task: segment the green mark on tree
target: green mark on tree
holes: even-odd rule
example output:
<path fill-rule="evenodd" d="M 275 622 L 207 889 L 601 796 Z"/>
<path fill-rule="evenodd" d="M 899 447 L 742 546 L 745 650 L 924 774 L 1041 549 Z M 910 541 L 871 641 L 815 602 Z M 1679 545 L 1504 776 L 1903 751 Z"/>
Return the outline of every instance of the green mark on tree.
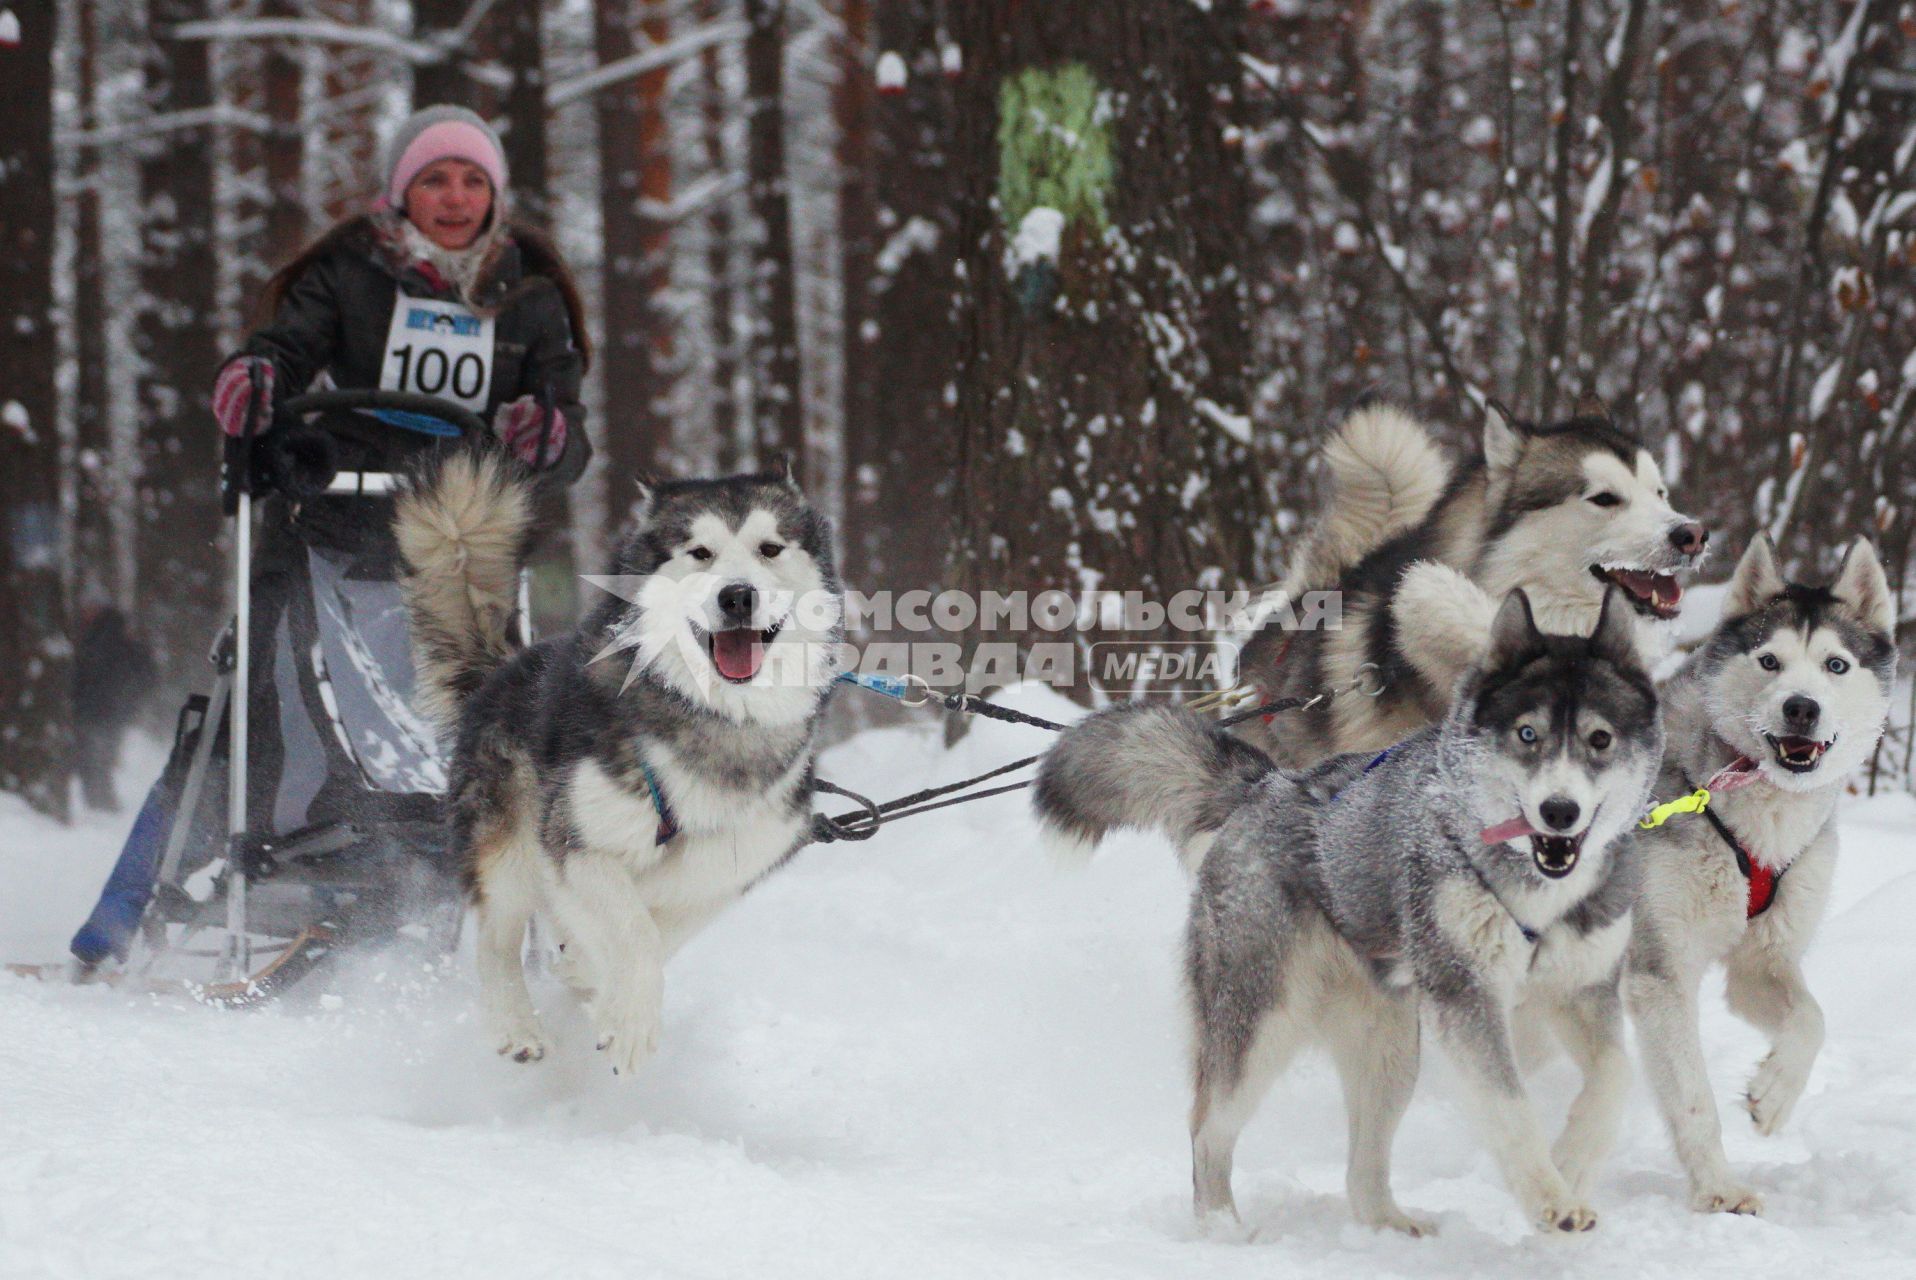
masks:
<path fill-rule="evenodd" d="M 1114 177 L 1114 157 L 1108 108 L 1094 76 L 1082 63 L 1068 63 L 1049 68 L 1029 68 L 1007 78 L 1001 88 L 998 139 L 1000 166 L 998 195 L 1008 231 L 1016 237 L 1032 208 L 1052 208 L 1062 214 L 1066 223 L 1101 230 L 1108 224 L 1104 197 Z"/>

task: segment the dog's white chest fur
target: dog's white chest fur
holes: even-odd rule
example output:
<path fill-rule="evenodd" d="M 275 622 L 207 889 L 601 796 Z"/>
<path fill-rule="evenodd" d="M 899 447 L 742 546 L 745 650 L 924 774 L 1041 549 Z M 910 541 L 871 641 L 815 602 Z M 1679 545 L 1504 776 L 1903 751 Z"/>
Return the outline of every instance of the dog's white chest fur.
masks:
<path fill-rule="evenodd" d="M 805 761 L 801 757 L 789 772 L 758 796 L 710 784 L 662 759 L 654 770 L 680 831 L 666 846 L 658 843 L 660 816 L 648 790 L 635 790 L 610 776 L 593 760 L 578 765 L 569 784 L 570 812 L 579 836 L 588 853 L 612 858 L 638 879 L 649 901 L 660 906 L 693 906 L 733 897 L 773 867 L 796 845 L 806 823 L 803 814 L 792 814 L 783 802 Z"/>

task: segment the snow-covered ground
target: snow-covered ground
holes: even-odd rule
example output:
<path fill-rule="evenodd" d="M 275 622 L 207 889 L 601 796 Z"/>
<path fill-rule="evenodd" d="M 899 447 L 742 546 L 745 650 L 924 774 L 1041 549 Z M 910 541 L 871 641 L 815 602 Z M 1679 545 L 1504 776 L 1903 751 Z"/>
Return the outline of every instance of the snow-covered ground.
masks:
<path fill-rule="evenodd" d="M 1785 1135 L 1761 1141 L 1733 1105 L 1761 1044 L 1712 997 L 1704 1028 L 1732 1158 L 1769 1200 L 1766 1219 L 1695 1216 L 1644 1090 L 1635 1092 L 1624 1140 L 1597 1193 L 1598 1229 L 1568 1242 L 1533 1238 L 1464 1122 L 1452 1080 L 1432 1057 L 1395 1149 L 1398 1199 L 1441 1220 L 1439 1237 L 1416 1241 L 1357 1229 L 1343 1203 L 1344 1111 L 1329 1063 L 1311 1057 L 1281 1081 L 1240 1148 L 1237 1184 L 1248 1240 L 1203 1238 L 1189 1220 L 1185 1067 L 1176 991 L 1184 883 L 1166 847 L 1151 839 L 1115 842 L 1087 873 L 1056 871 L 1040 855 L 1021 795 L 906 820 L 869 843 L 813 848 L 689 945 L 670 968 L 663 1050 L 637 1080 L 613 1078 L 563 994 L 549 983 L 538 992 L 564 1042 L 554 1058 L 528 1068 L 495 1059 L 474 1022 L 471 966 L 366 957 L 326 980 L 329 999 L 246 1013 L 0 975 L 0 1278 L 23 1277 L 819 1277 L 1534 1276 L 1908 1276 L 1916 1263 L 1916 801 L 1904 795 L 1848 804 L 1836 897 L 1809 973 L 1828 1014 L 1828 1045 Z M 57 960 L 114 854 L 123 820 L 53 829 L 0 801 L 0 956 Z M 881 798 L 982 769 L 1043 746 L 1039 730 L 985 723 L 949 753 L 929 722 L 866 733 L 828 753 L 821 774 Z M 1533 1083 L 1554 1127 L 1574 1082 L 1561 1061 Z M 1056 716 L 1063 704 L 1024 691 L 1020 705 Z"/>

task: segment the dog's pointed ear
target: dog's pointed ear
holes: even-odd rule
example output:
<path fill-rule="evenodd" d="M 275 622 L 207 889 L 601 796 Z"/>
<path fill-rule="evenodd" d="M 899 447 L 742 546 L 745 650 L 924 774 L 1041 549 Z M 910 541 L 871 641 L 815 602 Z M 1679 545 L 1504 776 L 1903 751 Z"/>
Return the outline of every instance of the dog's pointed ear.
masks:
<path fill-rule="evenodd" d="M 801 491 L 796 462 L 792 453 L 786 450 L 780 450 L 773 455 L 768 471 L 777 481 L 796 493 Z"/>
<path fill-rule="evenodd" d="M 1522 589 L 1513 589 L 1505 597 L 1493 621 L 1485 665 L 1489 668 L 1502 668 L 1516 665 L 1541 647 L 1542 636 L 1536 625 L 1527 595 Z"/>
<path fill-rule="evenodd" d="M 1612 417 L 1607 405 L 1599 394 L 1593 389 L 1587 389 L 1580 394 L 1575 406 L 1575 412 L 1578 416 L 1596 418 L 1610 423 Z"/>
<path fill-rule="evenodd" d="M 659 478 L 649 470 L 641 469 L 634 472 L 633 479 L 635 494 L 633 501 L 633 510 L 649 509 L 660 483 Z"/>
<path fill-rule="evenodd" d="M 640 470 L 633 475 L 633 495 L 626 509 L 626 518 L 623 527 L 629 531 L 641 530 L 651 523 L 655 501 L 660 481 L 652 472 Z"/>
<path fill-rule="evenodd" d="M 1885 571 L 1875 547 L 1867 538 L 1858 537 L 1847 550 L 1831 588 L 1832 594 L 1855 611 L 1865 624 L 1883 635 L 1893 637 L 1896 620 L 1895 600 L 1890 590 Z"/>
<path fill-rule="evenodd" d="M 1600 607 L 1599 618 L 1590 638 L 1590 651 L 1593 656 L 1627 668 L 1641 668 L 1642 661 L 1636 642 L 1630 611 L 1623 601 L 1621 592 L 1616 587 L 1606 587 Z"/>
<path fill-rule="evenodd" d="M 1522 454 L 1525 441 L 1522 425 L 1498 401 L 1486 401 L 1483 443 L 1484 458 L 1491 471 L 1508 471 L 1515 467 Z"/>
<path fill-rule="evenodd" d="M 1786 585 L 1776 565 L 1774 547 L 1767 533 L 1758 533 L 1741 559 L 1731 579 L 1724 605 L 1725 617 L 1744 617 L 1756 612 L 1783 593 Z"/>

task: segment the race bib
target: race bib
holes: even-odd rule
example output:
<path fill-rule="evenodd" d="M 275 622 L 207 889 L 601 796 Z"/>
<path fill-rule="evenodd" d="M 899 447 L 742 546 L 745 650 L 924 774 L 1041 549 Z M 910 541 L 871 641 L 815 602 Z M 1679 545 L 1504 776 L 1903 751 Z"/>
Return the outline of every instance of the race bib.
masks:
<path fill-rule="evenodd" d="M 483 413 L 488 400 L 494 351 L 494 320 L 455 302 L 410 297 L 397 292 L 380 377 L 380 389 L 431 395 L 450 400 L 476 413 Z"/>

